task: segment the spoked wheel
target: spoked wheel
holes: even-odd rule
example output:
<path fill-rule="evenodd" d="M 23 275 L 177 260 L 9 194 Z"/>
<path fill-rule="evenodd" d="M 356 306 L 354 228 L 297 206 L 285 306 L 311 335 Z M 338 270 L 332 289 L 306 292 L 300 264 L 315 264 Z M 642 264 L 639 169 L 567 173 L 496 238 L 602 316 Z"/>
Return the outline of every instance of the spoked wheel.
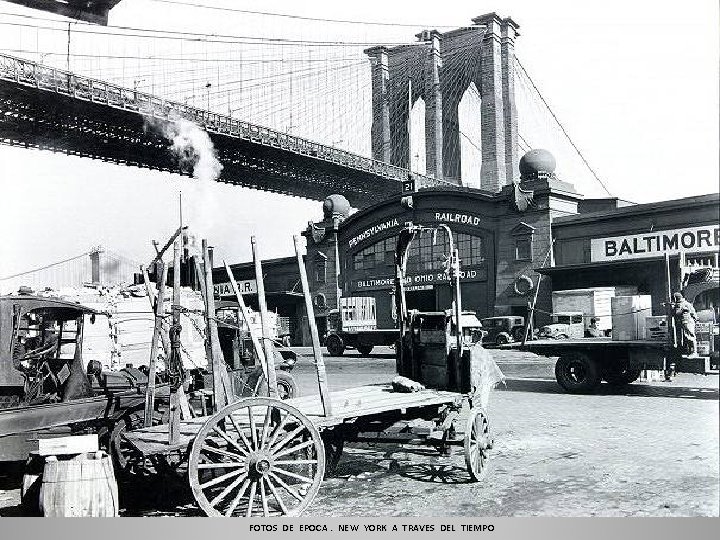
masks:
<path fill-rule="evenodd" d="M 317 493 L 325 471 L 325 454 L 323 441 L 317 428 L 296 408 L 280 400 L 262 397 L 245 398 L 225 407 L 207 420 L 193 442 L 189 460 L 189 480 L 195 498 L 202 509 L 209 516 L 297 516 L 311 503 Z"/>
<path fill-rule="evenodd" d="M 110 456 L 111 456 L 116 474 L 123 476 L 131 476 L 144 473 L 148 470 L 149 460 L 136 451 L 129 443 L 124 440 L 124 433 L 143 427 L 143 411 L 135 411 L 117 420 L 113 426 L 109 435 L 107 448 Z M 162 423 L 161 415 L 156 410 L 153 416 L 153 426 Z"/>
<path fill-rule="evenodd" d="M 492 446 L 492 439 L 489 432 L 489 424 L 488 419 L 484 411 L 479 408 L 472 408 L 467 421 L 464 438 L 464 451 L 467 468 L 470 475 L 474 481 L 479 481 L 483 479 L 487 472 L 489 456 L 489 450 Z"/>

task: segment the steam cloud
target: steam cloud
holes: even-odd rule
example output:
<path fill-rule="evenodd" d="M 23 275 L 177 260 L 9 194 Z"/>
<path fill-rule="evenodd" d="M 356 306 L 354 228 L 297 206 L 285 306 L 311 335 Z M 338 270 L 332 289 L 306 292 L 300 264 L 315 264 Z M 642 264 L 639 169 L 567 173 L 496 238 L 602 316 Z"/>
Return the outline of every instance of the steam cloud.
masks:
<path fill-rule="evenodd" d="M 207 132 L 195 123 L 182 118 L 171 121 L 160 120 L 146 116 L 144 122 L 144 131 L 155 131 L 171 142 L 170 150 L 178 157 L 181 168 L 185 170 L 192 170 L 193 177 L 199 180 L 214 181 L 219 177 L 223 167 L 216 157 L 214 146 Z"/>
<path fill-rule="evenodd" d="M 208 237 L 218 211 L 216 198 L 213 193 L 213 182 L 219 177 L 223 167 L 217 158 L 214 146 L 207 132 L 195 123 L 182 118 L 171 121 L 159 120 L 145 116 L 145 130 L 155 131 L 160 134 L 171 143 L 169 149 L 178 158 L 180 166 L 183 170 L 191 170 L 195 182 L 191 182 L 189 186 L 183 188 L 183 194 L 184 205 L 187 209 L 188 224 L 193 233 L 199 237 Z"/>

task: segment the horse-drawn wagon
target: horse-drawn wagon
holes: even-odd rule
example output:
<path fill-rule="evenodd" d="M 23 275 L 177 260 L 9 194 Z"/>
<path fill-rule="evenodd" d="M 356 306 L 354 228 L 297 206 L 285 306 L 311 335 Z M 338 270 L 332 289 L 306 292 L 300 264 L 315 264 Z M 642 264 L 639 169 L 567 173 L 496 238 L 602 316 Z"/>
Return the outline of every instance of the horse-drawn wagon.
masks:
<path fill-rule="evenodd" d="M 458 255 L 451 242 L 450 272 L 455 291 L 454 312 L 429 314 L 408 310 L 404 301 L 404 283 L 405 253 L 414 236 L 427 230 L 421 227 L 410 227 L 402 232 L 398 243 L 396 292 L 401 300 L 398 304 L 401 338 L 396 349 L 399 376 L 391 384 L 364 386 L 329 393 L 317 329 L 314 325 L 313 309 L 297 237 L 295 243 L 311 333 L 319 394 L 282 400 L 271 390 L 269 397 L 249 397 L 236 400 L 222 392 L 222 380 L 214 388 L 215 413 L 168 424 L 146 427 L 125 433 L 124 438 L 133 449 L 144 457 L 178 455 L 187 465 L 189 483 L 197 503 L 208 516 L 249 516 L 297 515 L 310 505 L 317 493 L 326 472 L 336 466 L 346 442 L 362 442 L 430 445 L 443 452 L 455 446 L 462 447 L 469 475 L 474 482 L 483 478 L 492 443 L 486 411 L 477 404 L 482 401 L 482 387 L 488 388 L 497 369 L 473 332 L 463 332 L 459 291 L 456 281 L 459 275 Z M 273 362 L 262 361 L 272 390 L 275 377 Z M 262 273 L 258 272 L 260 307 L 263 313 Z M 242 298 L 228 268 L 228 275 L 242 307 Z M 257 350 L 268 340 L 253 340 Z"/>

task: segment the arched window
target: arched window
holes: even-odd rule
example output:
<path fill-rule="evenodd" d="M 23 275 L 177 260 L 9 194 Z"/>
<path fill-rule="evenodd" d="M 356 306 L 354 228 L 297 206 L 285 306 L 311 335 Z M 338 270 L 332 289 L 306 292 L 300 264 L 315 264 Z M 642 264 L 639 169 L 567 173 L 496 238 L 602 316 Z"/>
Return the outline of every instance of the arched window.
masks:
<path fill-rule="evenodd" d="M 463 186 L 481 187 L 482 147 L 482 117 L 481 96 L 474 82 L 471 83 L 464 93 L 458 106 L 458 127 L 460 134 L 460 157 L 461 169 L 460 174 Z"/>
<path fill-rule="evenodd" d="M 413 105 L 410 112 L 409 133 L 410 169 L 415 172 L 422 174 L 426 174 L 426 151 L 425 128 L 425 121 L 426 111 L 425 102 L 422 98 L 418 98 Z"/>
<path fill-rule="evenodd" d="M 433 234 L 429 233 L 420 234 L 411 244 L 408 259 L 407 271 L 414 272 L 441 271 L 445 268 L 445 259 L 449 252 L 449 245 L 444 231 L 439 230 L 433 243 Z M 396 236 L 379 241 L 359 251 L 353 255 L 352 264 L 354 270 L 369 270 L 393 267 L 394 263 L 394 257 L 397 241 Z M 454 240 L 458 249 L 462 266 L 473 266 L 482 264 L 485 260 L 484 246 L 482 237 L 463 233 L 454 233 Z"/>

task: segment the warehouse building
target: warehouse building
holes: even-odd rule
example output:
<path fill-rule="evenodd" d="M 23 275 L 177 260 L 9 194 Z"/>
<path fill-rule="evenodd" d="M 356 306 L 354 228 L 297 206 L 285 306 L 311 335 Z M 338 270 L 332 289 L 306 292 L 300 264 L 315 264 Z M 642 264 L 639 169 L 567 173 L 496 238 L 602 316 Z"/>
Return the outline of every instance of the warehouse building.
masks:
<path fill-rule="evenodd" d="M 474 310 L 481 317 L 500 315 L 528 315 L 528 305 L 537 293 L 536 325 L 546 324 L 552 311 L 552 291 L 603 286 L 624 286 L 652 296 L 656 315 L 667 297 L 665 254 L 668 254 L 671 290 L 682 290 L 701 309 L 718 307 L 719 194 L 705 195 L 657 203 L 634 205 L 616 198 L 584 200 L 571 184 L 556 179 L 554 158 L 547 152 L 539 150 L 527 153 L 520 161 L 521 180 L 495 193 L 472 188 L 424 189 L 411 193 L 412 206 L 402 202 L 403 194 L 350 215 L 350 207 L 342 196 L 331 196 L 324 202 L 324 219 L 310 224 L 304 233 L 308 247 L 306 263 L 319 329 L 325 329 L 327 315 L 337 307 L 341 296 L 374 297 L 378 328 L 392 328 L 395 324 L 393 288 L 395 243 L 399 231 L 407 221 L 426 226 L 449 225 L 459 250 L 462 266 L 461 285 L 464 308 Z M 409 307 L 424 310 L 440 310 L 450 308 L 451 289 L 442 258 L 449 252 L 443 233 L 420 235 L 413 243 L 408 260 L 407 295 Z"/>
<path fill-rule="evenodd" d="M 394 254 L 398 232 L 408 222 L 433 228 L 443 224 L 449 226 L 462 263 L 461 288 L 464 309 L 474 310 L 480 317 L 503 315 L 527 316 L 529 305 L 537 294 L 534 325 L 549 323 L 553 291 L 614 286 L 652 296 L 653 314 L 660 315 L 669 293 L 679 290 L 700 309 L 719 309 L 720 196 L 713 194 L 647 204 L 632 204 L 616 198 L 584 199 L 571 184 L 555 178 L 555 160 L 546 150 L 532 150 L 520 160 L 521 179 L 496 192 L 464 187 L 417 189 L 353 213 L 346 198 L 334 194 L 323 202 L 323 219 L 310 223 L 303 233 L 308 247 L 305 262 L 319 333 L 326 332 L 328 315 L 337 309 L 342 297 L 374 297 L 378 329 L 395 327 L 394 284 Z M 407 298 L 410 308 L 433 311 L 451 307 L 451 285 L 444 269 L 444 257 L 448 252 L 448 239 L 441 233 L 419 235 L 411 246 L 408 259 Z M 263 261 L 269 308 L 287 319 L 293 344 L 310 343 L 295 257 Z M 252 306 L 257 306 L 253 264 L 246 263 L 231 267 Z M 223 268 L 215 269 L 216 290 L 221 297 L 232 296 Z"/>
<path fill-rule="evenodd" d="M 720 208 L 718 194 L 713 194 L 620 208 L 610 199 L 605 206 L 591 213 L 560 217 L 553 221 L 552 232 L 555 243 L 555 259 L 553 267 L 539 270 L 552 280 L 553 287 L 567 289 L 615 285 L 637 285 L 639 293 L 651 295 L 655 315 L 662 315 L 662 303 L 667 301 L 670 292 L 681 291 L 699 309 L 717 309 L 720 304 L 718 300 L 718 252 L 720 248 Z M 672 291 L 667 290 L 667 272 Z"/>

